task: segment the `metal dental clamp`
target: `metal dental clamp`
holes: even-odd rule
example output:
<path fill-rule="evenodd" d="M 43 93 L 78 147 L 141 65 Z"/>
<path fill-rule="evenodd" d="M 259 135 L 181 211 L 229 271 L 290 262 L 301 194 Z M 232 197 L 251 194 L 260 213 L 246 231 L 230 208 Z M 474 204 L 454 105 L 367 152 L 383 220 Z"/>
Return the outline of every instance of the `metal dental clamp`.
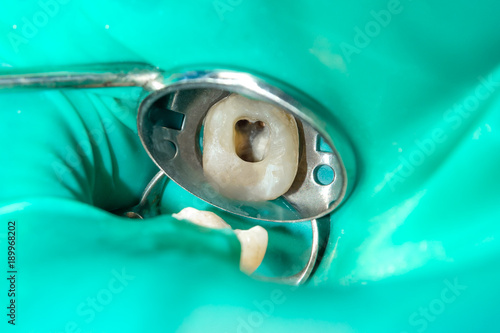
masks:
<path fill-rule="evenodd" d="M 309 261 L 300 273 L 280 279 L 291 284 L 302 284 L 309 276 L 317 260 L 319 250 L 320 238 L 327 239 L 329 234 L 319 236 L 317 219 L 330 213 L 339 205 L 348 190 L 347 173 L 340 155 L 333 144 L 330 125 L 320 120 L 318 114 L 328 115 L 322 106 L 304 94 L 281 82 L 243 72 L 224 70 L 183 71 L 177 74 L 168 75 L 157 68 L 143 64 L 126 63 L 86 66 L 69 70 L 43 73 L 0 75 L 0 88 L 50 88 L 54 89 L 73 88 L 141 87 L 145 92 L 138 109 L 137 126 L 140 139 L 149 155 L 162 171 L 148 185 L 139 204 L 126 214 L 130 217 L 145 217 L 160 214 L 160 203 L 166 180 L 163 174 L 197 197 L 225 211 L 248 218 L 282 223 L 286 222 L 311 221 L 312 233 L 312 246 Z M 234 93 L 273 104 L 295 117 L 299 130 L 299 166 L 295 179 L 290 189 L 278 199 L 262 202 L 244 202 L 231 199 L 222 195 L 208 182 L 203 173 L 201 141 L 201 129 L 205 115 L 212 106 L 230 94 Z M 318 178 L 318 172 L 326 167 L 330 172 L 330 179 L 323 181 Z M 343 140 L 340 132 L 336 140 Z"/>

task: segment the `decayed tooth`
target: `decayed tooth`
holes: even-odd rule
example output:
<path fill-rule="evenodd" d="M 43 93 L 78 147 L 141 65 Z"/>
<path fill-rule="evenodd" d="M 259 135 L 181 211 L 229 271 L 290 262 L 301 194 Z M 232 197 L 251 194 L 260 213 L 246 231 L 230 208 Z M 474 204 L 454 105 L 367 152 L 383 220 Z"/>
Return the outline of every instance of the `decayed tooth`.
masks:
<path fill-rule="evenodd" d="M 248 230 L 242 230 L 236 229 L 234 231 L 241 245 L 240 266 L 240 270 L 248 274 L 253 273 L 261 263 L 267 250 L 268 240 L 268 234 L 266 230 L 258 225 Z M 185 220 L 197 225 L 214 229 L 222 229 L 231 228 L 225 221 L 213 212 L 205 211 L 200 211 L 191 207 L 183 208 L 179 213 L 171 215 L 178 220 Z"/>
<path fill-rule="evenodd" d="M 265 255 L 268 243 L 268 234 L 266 230 L 260 226 L 256 226 L 248 230 L 240 230 L 236 229 L 235 232 L 240 242 L 241 247 L 240 270 L 248 274 L 253 273 L 261 263 Z"/>
<path fill-rule="evenodd" d="M 203 166 L 205 177 L 224 195 L 234 199 L 246 201 L 259 201 L 272 200 L 287 192 L 294 180 L 298 166 L 299 142 L 297 125 L 293 117 L 277 107 L 265 102 L 252 100 L 237 94 L 233 94 L 216 104 L 209 110 L 205 119 L 203 139 Z"/>

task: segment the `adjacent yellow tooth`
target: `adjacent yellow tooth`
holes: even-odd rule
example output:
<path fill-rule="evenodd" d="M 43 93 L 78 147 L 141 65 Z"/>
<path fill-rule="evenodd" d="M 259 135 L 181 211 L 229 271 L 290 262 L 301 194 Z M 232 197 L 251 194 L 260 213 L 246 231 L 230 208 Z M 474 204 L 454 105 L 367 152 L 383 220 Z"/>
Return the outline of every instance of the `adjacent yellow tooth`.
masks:
<path fill-rule="evenodd" d="M 241 245 L 240 270 L 248 274 L 253 273 L 261 263 L 267 250 L 268 240 L 268 234 L 266 230 L 258 225 L 248 230 L 242 230 L 236 229 L 234 231 Z M 185 220 L 197 225 L 214 229 L 222 229 L 231 228 L 225 221 L 213 212 L 205 211 L 201 211 L 191 207 L 183 208 L 179 213 L 171 215 L 178 220 Z"/>
<path fill-rule="evenodd" d="M 191 207 L 186 207 L 176 214 L 171 215 L 175 218 L 179 220 L 186 220 L 194 224 L 205 227 L 213 229 L 220 229 L 231 228 L 224 220 L 214 213 L 209 211 L 201 211 Z"/>
<path fill-rule="evenodd" d="M 241 244 L 240 270 L 248 274 L 253 273 L 260 265 L 266 253 L 268 242 L 268 234 L 266 230 L 260 226 L 256 226 L 248 230 L 234 230 Z"/>
<path fill-rule="evenodd" d="M 208 112 L 204 123 L 203 146 L 203 167 L 206 178 L 224 195 L 231 198 L 244 201 L 259 201 L 272 200 L 287 192 L 295 178 L 298 166 L 299 142 L 297 124 L 293 117 L 277 107 L 268 103 L 249 99 L 237 94 L 233 94 L 214 105 Z"/>

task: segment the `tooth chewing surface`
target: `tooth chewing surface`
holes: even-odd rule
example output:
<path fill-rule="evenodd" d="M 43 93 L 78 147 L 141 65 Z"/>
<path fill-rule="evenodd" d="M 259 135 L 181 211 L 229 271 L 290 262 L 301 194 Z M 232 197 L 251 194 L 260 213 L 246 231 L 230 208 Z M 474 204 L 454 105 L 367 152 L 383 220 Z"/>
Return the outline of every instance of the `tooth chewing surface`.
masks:
<path fill-rule="evenodd" d="M 240 95 L 233 94 L 216 104 L 209 110 L 205 119 L 203 139 L 203 167 L 205 176 L 219 192 L 230 198 L 245 201 L 259 201 L 272 200 L 287 192 L 294 181 L 298 166 L 299 144 L 297 125 L 293 117 L 277 107 L 266 102 L 251 100 Z"/>

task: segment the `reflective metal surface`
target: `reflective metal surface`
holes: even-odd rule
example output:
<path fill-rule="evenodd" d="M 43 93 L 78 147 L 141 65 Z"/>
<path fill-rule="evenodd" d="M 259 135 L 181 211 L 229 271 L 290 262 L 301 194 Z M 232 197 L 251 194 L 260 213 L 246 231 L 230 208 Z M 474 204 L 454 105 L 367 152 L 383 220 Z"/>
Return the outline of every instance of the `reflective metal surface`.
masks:
<path fill-rule="evenodd" d="M 137 219 L 142 219 L 156 216 L 161 215 L 161 201 L 165 187 L 168 181 L 168 179 L 164 173 L 160 170 L 155 176 L 148 184 L 144 191 L 138 204 L 131 208 L 123 211 L 119 211 L 115 212 L 117 215 L 121 215 L 127 217 Z"/>
<path fill-rule="evenodd" d="M 291 222 L 311 220 L 329 213 L 341 202 L 346 192 L 347 184 L 346 170 L 326 130 L 326 124 L 314 115 L 323 111 L 322 107 L 306 96 L 281 82 L 256 77 L 246 73 L 222 70 L 198 71 L 187 71 L 177 74 L 167 75 L 162 71 L 146 64 L 128 63 L 109 64 L 73 67 L 71 71 L 60 70 L 51 72 L 25 74 L 12 72 L 0 77 L 0 88 L 51 88 L 55 89 L 70 88 L 141 87 L 147 92 L 139 108 L 137 122 L 138 132 L 145 149 L 158 166 L 172 179 L 185 189 L 213 205 L 232 213 L 255 219 L 283 222 Z M 205 179 L 201 162 L 200 134 L 204 117 L 210 107 L 230 93 L 238 93 L 250 98 L 269 102 L 294 115 L 300 126 L 301 152 L 297 176 L 289 191 L 276 200 L 264 202 L 243 202 L 224 197 Z M 322 184 L 315 179 L 314 170 L 323 164 L 332 169 L 334 177 L 330 183 Z M 330 148 L 326 151 L 320 151 L 318 143 L 320 137 Z"/>
<path fill-rule="evenodd" d="M 311 222 L 312 240 L 310 252 L 307 263 L 305 265 L 300 271 L 292 275 L 281 277 L 269 277 L 256 274 L 252 274 L 252 277 L 263 281 L 270 282 L 280 283 L 290 285 L 300 285 L 305 283 L 309 278 L 313 272 L 313 270 L 319 261 L 319 253 L 320 236 L 322 241 L 327 241 L 329 234 L 324 232 L 320 234 L 318 229 L 318 221 L 314 218 Z"/>
<path fill-rule="evenodd" d="M 37 73 L 35 69 L 32 73 L 18 73 L 13 70 L 6 72 L 10 74 L 0 76 L 0 89 L 28 89 L 32 88 L 55 89 L 70 88 L 74 89 L 85 88 L 126 87 L 138 86 L 150 90 L 154 90 L 163 79 L 162 72 L 153 66 L 141 63 L 113 63 L 111 64 L 101 64 L 77 66 L 73 66 L 69 69 L 59 68 L 53 71 L 47 70 Z"/>
<path fill-rule="evenodd" d="M 329 213 L 339 204 L 345 194 L 347 181 L 344 166 L 324 128 L 324 124 L 317 119 L 312 111 L 278 88 L 267 80 L 263 80 L 245 73 L 226 71 L 194 71 L 168 76 L 156 68 L 143 64 L 111 64 L 87 66 L 69 71 L 62 70 L 30 74 L 14 73 L 0 77 L 0 88 L 45 88 L 57 89 L 70 88 L 142 87 L 148 92 L 140 105 L 137 120 L 139 136 L 149 155 L 162 170 L 151 181 L 146 188 L 139 203 L 132 208 L 116 214 L 139 219 L 161 215 L 160 202 L 168 179 L 165 174 L 191 193 L 212 204 L 229 212 L 251 218 L 279 222 L 311 221 L 312 241 L 307 263 L 297 273 L 282 277 L 268 277 L 253 275 L 259 279 L 294 285 L 302 284 L 310 277 L 318 261 L 319 243 L 327 241 L 330 232 L 319 232 L 318 223 L 316 219 Z M 203 175 L 202 156 L 202 127 L 204 118 L 208 109 L 231 93 L 238 93 L 248 97 L 272 103 L 290 113 L 296 118 L 299 128 L 300 145 L 299 166 L 296 178 L 289 191 L 276 200 L 265 202 L 238 202 L 225 197 L 209 184 Z M 321 184 L 315 179 L 314 170 L 321 165 L 329 166 L 335 175 L 329 184 Z M 329 145 L 327 150 L 320 149 L 320 138 Z M 300 92 L 295 92 L 294 96 L 300 96 Z M 329 227 L 329 221 L 323 224 Z"/>
<path fill-rule="evenodd" d="M 300 285 L 305 283 L 312 274 L 314 269 L 321 259 L 320 255 L 328 241 L 330 230 L 330 226 L 328 222 L 319 226 L 318 220 L 314 219 L 311 222 L 311 244 L 306 264 L 300 268 L 298 272 L 291 275 L 270 277 L 253 273 L 251 276 L 259 280 L 290 285 Z M 161 202 L 165 187 L 168 179 L 164 173 L 160 170 L 146 187 L 143 193 L 139 204 L 125 211 L 115 212 L 116 214 L 135 219 L 142 219 L 161 215 Z M 291 269 L 297 268 L 293 266 Z"/>
<path fill-rule="evenodd" d="M 320 144 L 320 134 L 309 125 L 302 122 L 300 131 L 302 152 L 296 177 L 294 182 L 288 192 L 282 196 L 304 216 L 311 216 L 320 217 L 321 211 L 332 210 L 339 202 L 344 190 L 345 177 L 342 171 L 342 165 L 335 153 L 328 151 L 321 151 Z M 321 184 L 315 176 L 315 170 L 321 166 L 326 166 L 332 169 L 333 176 L 329 184 Z"/>
<path fill-rule="evenodd" d="M 321 131 L 321 123 L 317 121 L 313 113 L 287 94 L 263 80 L 247 74 L 227 71 L 203 71 L 201 72 L 189 72 L 182 75 L 172 76 L 164 89 L 155 92 L 145 98 L 139 108 L 138 119 L 138 131 L 144 146 L 157 165 L 172 179 L 188 191 L 213 205 L 232 213 L 255 219 L 282 222 L 291 222 L 311 220 L 322 216 L 332 211 L 341 201 L 345 193 L 347 181 L 343 165 L 328 135 Z M 247 202 L 239 201 L 223 196 L 204 176 L 202 163 L 201 130 L 204 118 L 211 106 L 231 93 L 238 93 L 247 97 L 272 103 L 295 116 L 300 126 L 300 152 L 299 169 L 293 184 L 287 193 L 275 200 L 262 202 Z M 330 183 L 323 185 L 314 178 L 314 170 L 322 164 L 331 168 L 334 176 Z M 323 152 L 318 148 L 320 137 L 330 148 Z"/>

